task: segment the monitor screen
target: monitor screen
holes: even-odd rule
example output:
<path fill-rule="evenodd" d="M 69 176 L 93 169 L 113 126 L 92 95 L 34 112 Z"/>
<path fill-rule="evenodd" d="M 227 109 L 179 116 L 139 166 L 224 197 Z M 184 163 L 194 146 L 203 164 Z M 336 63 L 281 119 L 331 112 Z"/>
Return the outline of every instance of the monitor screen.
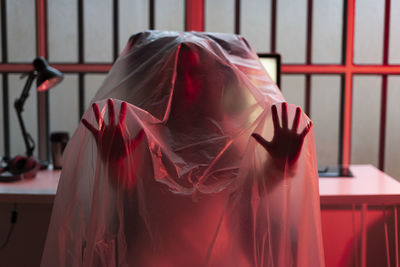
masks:
<path fill-rule="evenodd" d="M 281 62 L 280 55 L 278 54 L 258 54 L 258 55 L 263 66 L 268 73 L 272 80 L 276 83 L 279 88 L 280 86 L 280 80 L 281 66 Z"/>

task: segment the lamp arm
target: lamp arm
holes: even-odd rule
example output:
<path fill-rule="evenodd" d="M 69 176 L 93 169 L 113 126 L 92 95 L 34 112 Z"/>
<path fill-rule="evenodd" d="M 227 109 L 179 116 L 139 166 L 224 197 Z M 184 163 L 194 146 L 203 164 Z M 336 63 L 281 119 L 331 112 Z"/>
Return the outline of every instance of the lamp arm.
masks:
<path fill-rule="evenodd" d="M 33 82 L 36 77 L 36 75 L 34 71 L 29 72 L 29 76 L 21 94 L 19 98 L 15 101 L 14 105 L 17 110 L 21 112 L 23 111 L 23 106 L 27 98 L 28 98 L 30 89 Z"/>
<path fill-rule="evenodd" d="M 31 156 L 35 147 L 35 143 L 33 139 L 26 130 L 26 129 L 22 116 L 23 108 L 24 104 L 27 99 L 29 95 L 29 91 L 34 80 L 36 76 L 35 72 L 33 71 L 29 73 L 29 76 L 26 82 L 20 97 L 19 98 L 15 100 L 14 105 L 15 108 L 22 133 L 24 141 L 26 148 L 26 155 Z"/>

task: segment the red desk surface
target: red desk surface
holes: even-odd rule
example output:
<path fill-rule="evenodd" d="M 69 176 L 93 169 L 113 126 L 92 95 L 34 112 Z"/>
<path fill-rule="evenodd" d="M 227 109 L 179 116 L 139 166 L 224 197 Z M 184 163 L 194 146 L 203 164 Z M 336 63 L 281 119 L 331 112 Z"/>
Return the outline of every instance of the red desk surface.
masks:
<path fill-rule="evenodd" d="M 36 177 L 31 179 L 27 179 L 16 182 L 0 182 L 0 203 L 52 203 L 54 199 L 56 193 L 61 171 L 49 170 L 42 170 L 44 171 L 39 171 Z"/>
<path fill-rule="evenodd" d="M 321 204 L 358 204 L 379 205 L 383 204 L 387 205 L 394 204 L 400 204 L 400 183 L 398 181 L 371 165 L 352 165 L 350 168 L 354 176 L 355 177 L 344 177 L 322 178 L 319 179 L 319 184 Z"/>
<path fill-rule="evenodd" d="M 371 165 L 354 165 L 350 167 L 354 177 L 350 178 L 345 177 L 319 178 L 319 185 L 321 200 L 321 204 L 400 204 L 400 182 L 380 171 Z M 58 183 L 60 175 L 60 171 L 45 170 L 39 172 L 36 178 L 23 180 L 23 181 L 8 183 L 0 182 L 0 203 L 13 203 L 17 202 L 34 203 L 52 203 L 57 190 Z"/>

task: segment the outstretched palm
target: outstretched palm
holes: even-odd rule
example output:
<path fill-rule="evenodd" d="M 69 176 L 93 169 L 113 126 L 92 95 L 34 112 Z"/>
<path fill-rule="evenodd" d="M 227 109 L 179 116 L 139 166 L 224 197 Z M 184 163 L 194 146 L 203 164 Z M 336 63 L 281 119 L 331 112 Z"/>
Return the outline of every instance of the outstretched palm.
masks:
<path fill-rule="evenodd" d="M 95 139 L 102 159 L 105 161 L 111 161 L 111 163 L 116 163 L 125 158 L 137 145 L 143 138 L 144 134 L 143 129 L 139 131 L 135 138 L 130 140 L 126 141 L 125 125 L 126 111 L 127 105 L 125 101 L 121 105 L 119 116 L 119 120 L 116 125 L 115 120 L 114 103 L 112 99 L 108 99 L 108 109 L 109 123 L 107 126 L 104 122 L 104 118 L 100 114 L 99 106 L 95 103 L 91 106 L 95 115 L 99 130 L 91 124 L 86 119 L 82 119 L 82 122 L 87 129 L 91 132 Z"/>
<path fill-rule="evenodd" d="M 298 106 L 296 109 L 295 117 L 293 122 L 292 129 L 289 129 L 288 124 L 287 103 L 283 102 L 282 105 L 282 127 L 280 126 L 278 114 L 277 109 L 275 105 L 271 107 L 272 112 L 272 116 L 274 127 L 274 135 L 271 141 L 266 140 L 258 134 L 254 133 L 252 135 L 256 140 L 256 141 L 262 145 L 279 165 L 284 166 L 286 163 L 289 167 L 296 163 L 299 157 L 300 153 L 305 137 L 308 133 L 312 126 L 312 121 L 304 128 L 302 132 L 298 134 L 297 132 L 300 120 L 301 110 Z"/>

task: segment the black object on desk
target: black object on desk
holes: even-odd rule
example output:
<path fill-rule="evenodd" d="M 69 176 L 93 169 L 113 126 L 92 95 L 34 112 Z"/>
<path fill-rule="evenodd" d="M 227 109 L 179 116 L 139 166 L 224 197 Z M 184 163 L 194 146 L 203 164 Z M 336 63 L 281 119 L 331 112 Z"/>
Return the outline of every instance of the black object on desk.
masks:
<path fill-rule="evenodd" d="M 349 178 L 353 177 L 353 173 L 352 175 L 350 168 L 345 166 L 339 165 L 335 165 L 337 166 L 325 166 L 320 168 L 319 166 L 318 170 L 318 174 L 320 178 L 331 177 L 331 178 L 338 177 L 349 177 Z"/>

